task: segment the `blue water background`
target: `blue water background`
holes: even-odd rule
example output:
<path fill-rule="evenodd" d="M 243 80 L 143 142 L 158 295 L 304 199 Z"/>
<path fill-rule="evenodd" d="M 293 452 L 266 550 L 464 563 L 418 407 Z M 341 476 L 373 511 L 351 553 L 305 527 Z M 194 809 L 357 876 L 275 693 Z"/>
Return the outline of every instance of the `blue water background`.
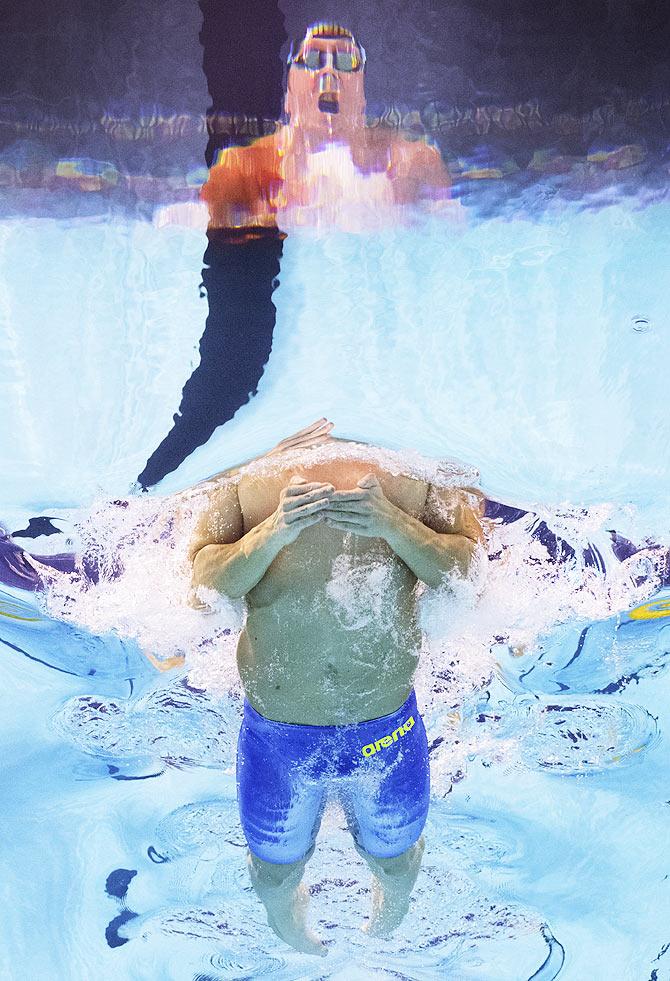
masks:
<path fill-rule="evenodd" d="M 131 641 L 97 638 L 66 624 L 5 618 L 2 623 L 5 754 L 3 820 L 9 906 L 4 971 L 9 976 L 231 977 L 385 976 L 391 968 L 407 977 L 526 978 L 546 964 L 542 976 L 572 978 L 637 978 L 662 955 L 668 911 L 667 873 L 658 846 L 668 828 L 666 739 L 668 704 L 664 621 L 643 621 L 616 653 L 618 618 L 604 619 L 582 652 L 587 669 L 557 689 L 554 670 L 524 680 L 509 652 L 461 715 L 474 749 L 449 793 L 444 782 L 432 803 L 425 863 L 411 914 L 391 945 L 365 942 L 355 928 L 365 913 L 368 879 L 334 817 L 323 835 L 311 877 L 315 915 L 332 943 L 325 975 L 273 939 L 247 883 L 232 773 L 237 704 L 185 689 L 176 676 L 156 676 Z M 304 237 L 286 243 L 273 354 L 256 398 L 156 490 L 165 494 L 264 448 L 316 415 L 330 415 L 343 435 L 477 464 L 488 493 L 517 504 L 612 505 L 640 531 L 662 539 L 669 428 L 663 407 L 668 341 L 663 285 L 669 276 L 667 208 L 615 205 L 536 219 L 475 221 L 463 230 L 432 226 L 364 241 L 354 236 Z M 9 514 L 87 505 L 94 495 L 123 496 L 168 421 L 201 331 L 203 306 L 197 292 L 202 243 L 195 232 L 130 223 L 44 221 L 3 226 L 5 273 L 30 261 L 50 270 L 37 286 L 20 272 L 5 293 L 16 368 L 8 392 L 5 495 Z M 558 770 L 552 773 L 552 716 L 528 721 L 539 700 L 580 706 L 582 730 L 564 721 L 556 738 Z M 110 703 L 131 716 L 96 740 L 65 706 L 87 705 L 88 719 L 110 714 Z M 105 880 L 116 869 L 134 870 L 126 898 L 108 895 Z M 565 665 L 577 650 L 582 623 L 556 642 Z M 443 735 L 445 707 L 439 700 L 427 717 L 431 740 Z M 585 765 L 574 767 L 573 740 L 589 743 Z M 611 696 L 590 694 L 639 672 Z M 47 324 L 35 315 L 46 295 L 53 297 Z M 197 737 L 213 713 L 215 743 Z M 332 289 L 323 303 L 323 267 Z M 494 718 L 502 699 L 504 726 Z M 118 921 L 126 907 L 139 915 Z M 82 259 L 95 254 L 96 272 Z M 512 756 L 496 747 L 515 744 Z"/>
<path fill-rule="evenodd" d="M 0 974 L 3 978 L 124 979 L 418 979 L 660 981 L 670 978 L 670 875 L 665 846 L 670 818 L 668 619 L 629 619 L 624 610 L 647 601 L 654 585 L 634 587 L 605 548 L 612 527 L 636 541 L 668 542 L 669 425 L 668 416 L 670 241 L 667 165 L 661 152 L 650 188 L 621 172 L 585 167 L 584 176 L 461 184 L 462 224 L 421 217 L 416 226 L 370 236 L 293 234 L 284 243 L 272 353 L 255 398 L 152 492 L 155 501 L 256 453 L 318 416 L 332 417 L 339 435 L 475 466 L 486 494 L 565 526 L 582 542 L 596 541 L 608 560 L 597 585 L 577 562 L 574 579 L 533 578 L 534 546 L 524 532 L 516 544 L 520 575 L 493 575 L 479 607 L 461 609 L 472 643 L 439 648 L 420 680 L 435 779 L 424 862 L 409 916 L 391 942 L 371 942 L 358 930 L 370 907 L 370 878 L 334 812 L 328 813 L 309 874 L 313 923 L 329 944 L 328 960 L 314 964 L 274 938 L 248 880 L 235 800 L 234 750 L 241 694 L 234 684 L 229 634 L 198 661 L 199 672 L 159 675 L 145 660 L 133 630 L 148 616 L 157 642 L 182 643 L 158 590 L 160 557 L 148 553 L 148 582 L 130 582 L 139 598 L 114 632 L 104 587 L 99 593 L 101 628 L 94 630 L 96 593 L 86 608 L 90 626 L 48 615 L 41 601 L 16 589 L 0 591 L 0 689 L 3 694 Z M 133 495 L 136 476 L 170 427 L 185 383 L 196 363 L 208 303 L 200 288 L 205 237 L 193 229 L 161 225 L 150 201 L 131 208 L 93 192 L 78 195 L 28 187 L 4 191 L 0 238 L 1 458 L 0 519 L 11 531 L 36 514 L 56 514 L 64 531 L 34 549 L 77 548 L 76 522 L 106 501 Z M 168 71 L 153 71 L 146 22 L 131 24 L 127 40 L 158 99 L 194 117 L 207 103 L 197 9 L 171 4 L 179 30 L 163 25 Z M 180 176 L 203 167 L 204 125 L 167 149 L 136 151 L 135 171 L 152 170 L 164 151 Z M 378 106 L 388 97 L 400 20 L 370 44 Z M 116 91 L 115 117 L 154 111 L 138 85 L 124 78 Z M 115 70 L 105 45 L 97 46 L 96 99 Z M 438 635 L 453 617 L 451 601 L 440 602 L 430 621 Z M 596 600 L 558 604 L 587 577 Z M 50 154 L 23 134 L 11 158 Z M 112 153 L 115 126 L 99 127 L 99 156 Z M 514 650 L 514 633 L 536 637 L 529 651 Z M 295 5 L 288 27 L 302 31 L 306 14 Z M 493 652 L 478 675 L 482 645 Z M 418 90 L 425 77 L 409 59 Z M 451 34 L 449 58 L 463 45 Z"/>

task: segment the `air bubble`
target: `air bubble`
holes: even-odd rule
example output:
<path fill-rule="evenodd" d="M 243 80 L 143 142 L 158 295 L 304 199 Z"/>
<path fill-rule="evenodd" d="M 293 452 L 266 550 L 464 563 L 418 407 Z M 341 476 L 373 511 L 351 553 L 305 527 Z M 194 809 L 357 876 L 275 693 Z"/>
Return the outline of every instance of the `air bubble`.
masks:
<path fill-rule="evenodd" d="M 650 321 L 646 318 L 640 316 L 636 316 L 632 318 L 632 326 L 633 330 L 639 333 L 647 332 L 651 329 L 652 325 Z"/>

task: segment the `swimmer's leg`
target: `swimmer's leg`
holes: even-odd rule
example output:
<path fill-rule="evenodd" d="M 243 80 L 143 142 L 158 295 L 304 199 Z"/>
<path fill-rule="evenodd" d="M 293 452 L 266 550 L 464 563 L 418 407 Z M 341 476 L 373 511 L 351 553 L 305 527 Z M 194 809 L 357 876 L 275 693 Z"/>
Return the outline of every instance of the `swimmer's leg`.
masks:
<path fill-rule="evenodd" d="M 339 793 L 349 828 L 358 852 L 370 866 L 374 875 L 372 913 L 365 931 L 374 936 L 387 936 L 399 926 L 408 911 L 411 894 L 420 870 L 424 846 L 422 835 L 429 807 L 430 781 L 427 740 L 424 726 L 413 693 L 403 707 L 393 716 L 384 718 L 384 729 L 387 733 L 403 731 L 389 746 L 360 762 L 355 775 Z M 365 723 L 367 740 L 369 735 L 371 723 Z M 413 723 L 401 725 L 409 717 Z"/>
<path fill-rule="evenodd" d="M 371 915 L 365 930 L 368 934 L 375 937 L 387 937 L 401 924 L 408 911 L 411 894 L 420 870 L 424 847 L 424 840 L 422 835 L 413 845 L 400 855 L 389 858 L 376 858 L 357 846 L 357 850 L 369 865 L 373 873 L 373 899 Z"/>
<path fill-rule="evenodd" d="M 326 957 L 327 951 L 321 940 L 306 926 L 306 912 L 309 896 L 307 890 L 301 882 L 307 862 L 311 856 L 313 848 L 303 860 L 284 864 L 269 863 L 250 852 L 248 861 L 251 880 L 256 893 L 266 909 L 269 925 L 278 937 L 298 951 Z"/>
<path fill-rule="evenodd" d="M 311 856 L 326 802 L 325 780 L 316 778 L 309 761 L 318 759 L 322 754 L 313 728 L 267 721 L 246 702 L 238 744 L 237 765 L 238 801 L 242 827 L 250 850 L 249 867 L 252 884 L 267 913 L 269 926 L 284 941 L 302 952 L 325 956 L 327 950 L 306 926 L 307 891 L 300 885 L 305 866 Z"/>

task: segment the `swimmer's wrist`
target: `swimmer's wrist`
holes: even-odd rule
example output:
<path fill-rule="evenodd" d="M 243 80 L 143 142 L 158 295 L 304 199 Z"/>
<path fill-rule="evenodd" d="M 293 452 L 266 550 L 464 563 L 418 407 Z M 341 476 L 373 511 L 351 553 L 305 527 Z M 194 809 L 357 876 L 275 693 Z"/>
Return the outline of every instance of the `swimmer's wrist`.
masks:
<path fill-rule="evenodd" d="M 382 522 L 381 536 L 394 551 L 404 543 L 406 542 L 408 535 L 408 525 L 413 519 L 399 508 L 389 503 L 389 513 Z"/>
<path fill-rule="evenodd" d="M 242 540 L 244 544 L 244 553 L 248 558 L 253 554 L 268 560 L 268 565 L 283 547 L 290 543 L 283 527 L 277 525 L 273 514 L 247 533 Z"/>

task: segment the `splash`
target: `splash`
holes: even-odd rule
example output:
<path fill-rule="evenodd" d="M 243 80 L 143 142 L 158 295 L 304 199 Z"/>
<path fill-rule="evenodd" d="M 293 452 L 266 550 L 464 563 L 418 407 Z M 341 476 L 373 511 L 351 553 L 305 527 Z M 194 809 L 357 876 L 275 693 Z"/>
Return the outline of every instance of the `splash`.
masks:
<path fill-rule="evenodd" d="M 200 510 L 204 505 L 204 491 L 198 490 L 171 500 L 137 498 L 113 503 L 99 502 L 76 524 L 81 553 L 79 571 L 72 574 L 50 573 L 44 604 L 49 616 L 73 622 L 95 634 L 113 633 L 125 639 L 134 640 L 144 652 L 160 660 L 183 659 L 192 653 L 210 652 L 213 646 L 241 629 L 243 618 L 242 606 L 217 595 L 207 597 L 210 603 L 206 616 L 199 610 L 191 588 L 191 569 L 188 557 L 188 545 Z M 94 570 L 95 582 L 85 570 Z"/>
<path fill-rule="evenodd" d="M 605 528 L 612 516 L 611 507 L 587 512 L 564 507 L 556 513 L 536 512 L 508 524 L 488 521 L 486 549 L 481 550 L 467 579 L 454 575 L 442 589 L 417 586 L 418 615 L 423 641 L 416 686 L 432 742 L 434 794 L 447 794 L 475 759 L 576 772 L 626 764 L 655 744 L 657 736 L 650 714 L 631 705 L 625 711 L 591 696 L 619 690 L 640 674 L 663 670 L 668 656 L 655 623 L 652 640 L 648 620 L 628 618 L 624 612 L 643 603 L 660 587 L 663 552 L 644 549 L 619 562 Z M 85 751 L 132 761 L 153 745 L 148 733 L 162 732 L 159 744 L 147 756 L 169 764 L 230 766 L 234 755 L 228 741 L 221 751 L 220 734 L 235 727 L 240 695 L 234 654 L 244 621 L 243 604 L 200 589 L 200 610 L 192 605 L 188 544 L 212 483 L 171 499 L 141 498 L 97 505 L 76 524 L 85 566 L 97 569 L 97 583 L 81 573 L 52 576 L 44 603 L 48 613 L 97 634 L 109 633 L 133 642 L 159 662 L 184 664 L 183 677 L 131 704 L 82 697 L 69 704 L 59 723 Z M 336 558 L 324 593 L 344 629 L 355 630 L 384 619 L 391 597 L 388 571 L 382 562 L 353 563 L 345 553 Z M 375 451 L 375 458 L 405 474 L 441 476 L 451 487 L 458 471 L 418 457 Z M 336 450 L 361 459 L 364 447 L 341 443 L 312 450 L 310 458 L 330 459 Z M 252 463 L 229 478 L 234 481 L 259 467 Z M 573 723 L 559 726 L 552 705 Z M 604 742 L 596 737 L 600 731 L 611 734 Z M 537 537 L 539 525 L 551 532 Z"/>
<path fill-rule="evenodd" d="M 301 448 L 285 450 L 274 459 L 274 465 L 283 469 L 308 462 L 312 465 L 344 460 L 374 461 L 380 468 L 395 476 L 406 476 L 431 483 L 439 487 L 474 487 L 480 482 L 478 469 L 459 461 L 450 459 L 436 460 L 410 449 L 395 450 L 352 441 L 334 438 L 310 448 L 308 454 Z M 240 468 L 234 479 L 239 480 L 244 475 L 253 475 L 260 472 L 266 473 L 273 468 L 273 460 L 261 457 Z"/>

